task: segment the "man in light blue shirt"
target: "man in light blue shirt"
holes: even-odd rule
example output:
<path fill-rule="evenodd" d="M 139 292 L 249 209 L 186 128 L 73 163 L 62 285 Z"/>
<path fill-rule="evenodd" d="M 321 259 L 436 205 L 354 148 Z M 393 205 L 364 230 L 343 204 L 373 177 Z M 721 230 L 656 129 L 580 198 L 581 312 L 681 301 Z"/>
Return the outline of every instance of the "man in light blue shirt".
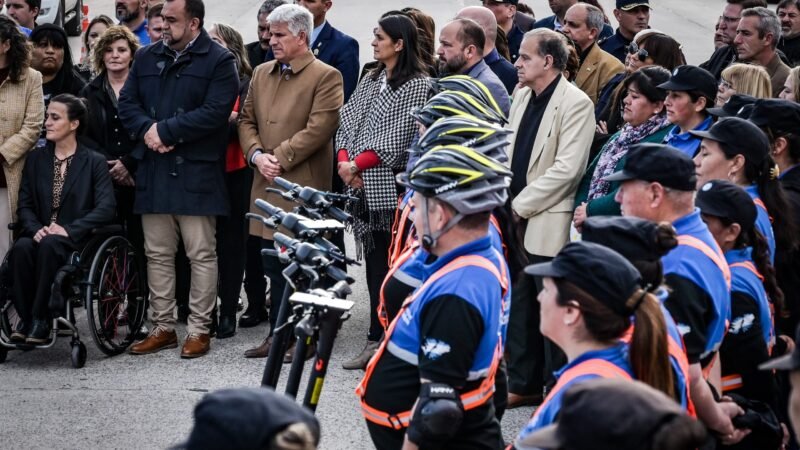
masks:
<path fill-rule="evenodd" d="M 441 64 L 440 75 L 449 75 L 462 74 L 470 76 L 482 82 L 489 90 L 503 112 L 508 115 L 510 107 L 510 98 L 504 85 L 483 59 L 485 36 L 483 28 L 471 19 L 460 18 L 449 22 L 440 32 L 438 55 Z"/>

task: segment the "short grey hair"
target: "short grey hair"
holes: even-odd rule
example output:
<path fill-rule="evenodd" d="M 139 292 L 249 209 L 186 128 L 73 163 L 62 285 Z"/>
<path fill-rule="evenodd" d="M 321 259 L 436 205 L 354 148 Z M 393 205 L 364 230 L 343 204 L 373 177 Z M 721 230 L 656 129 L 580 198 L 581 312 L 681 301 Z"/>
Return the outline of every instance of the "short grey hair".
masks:
<path fill-rule="evenodd" d="M 598 39 L 599 37 L 599 33 L 603 30 L 605 23 L 605 17 L 603 11 L 593 5 L 589 4 L 585 4 L 581 3 L 581 4 L 585 9 L 587 13 L 585 23 L 589 29 L 594 29 L 598 30 Z"/>
<path fill-rule="evenodd" d="M 554 31 L 544 28 L 538 28 L 525 33 L 523 40 L 535 38 L 537 41 L 537 54 L 544 59 L 549 54 L 553 59 L 553 67 L 559 71 L 565 70 L 569 56 L 569 52 L 563 35 Z"/>
<path fill-rule="evenodd" d="M 741 18 L 748 17 L 759 17 L 759 23 L 756 28 L 758 32 L 758 37 L 763 39 L 768 34 L 772 34 L 773 38 L 772 43 L 772 49 L 776 48 L 782 32 L 780 21 L 776 13 L 764 7 L 756 7 L 743 10 L 741 14 Z"/>
<path fill-rule="evenodd" d="M 292 4 L 285 4 L 278 7 L 269 14 L 267 20 L 270 25 L 277 23 L 286 23 L 291 34 L 297 37 L 303 31 L 306 35 L 306 43 L 310 46 L 310 40 L 313 29 L 313 16 L 307 9 L 301 6 Z"/>
<path fill-rule="evenodd" d="M 282 5 L 287 4 L 287 0 L 265 0 L 262 4 L 258 11 L 257 16 L 259 18 L 262 16 L 267 16 L 274 10 L 278 7 Z"/>

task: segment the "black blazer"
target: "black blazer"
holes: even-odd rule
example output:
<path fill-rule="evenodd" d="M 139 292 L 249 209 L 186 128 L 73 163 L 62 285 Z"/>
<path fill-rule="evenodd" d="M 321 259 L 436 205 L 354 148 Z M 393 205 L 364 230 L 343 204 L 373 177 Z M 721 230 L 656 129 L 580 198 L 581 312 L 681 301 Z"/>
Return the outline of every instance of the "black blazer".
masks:
<path fill-rule="evenodd" d="M 114 219 L 116 206 L 112 183 L 104 156 L 79 143 L 77 150 L 69 167 L 62 192 L 62 199 L 56 222 L 64 227 L 72 241 L 79 245 L 84 243 L 90 236 L 92 229 L 110 224 Z M 29 153 L 24 168 L 20 187 L 17 213 L 21 236 L 33 237 L 39 229 L 50 224 L 52 200 L 54 165 L 54 144 L 49 141 L 46 147 L 36 149 Z"/>

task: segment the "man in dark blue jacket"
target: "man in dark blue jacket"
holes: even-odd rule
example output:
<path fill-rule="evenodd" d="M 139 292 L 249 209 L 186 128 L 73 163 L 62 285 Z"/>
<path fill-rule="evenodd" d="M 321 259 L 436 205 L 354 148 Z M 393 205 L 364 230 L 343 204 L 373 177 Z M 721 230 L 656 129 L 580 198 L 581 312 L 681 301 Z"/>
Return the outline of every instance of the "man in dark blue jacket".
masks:
<path fill-rule="evenodd" d="M 299 0 L 299 4 L 311 12 L 314 18 L 314 28 L 310 40 L 310 48 L 317 59 L 337 69 L 342 74 L 344 86 L 344 101 L 346 102 L 355 89 L 358 81 L 360 67 L 359 58 L 359 47 L 356 40 L 334 28 L 326 19 L 326 13 L 332 6 L 332 0 Z"/>
<path fill-rule="evenodd" d="M 162 42 L 140 49 L 118 101 L 120 118 L 132 139 L 140 141 L 131 154 L 140 161 L 136 175 L 136 197 L 133 212 L 142 215 L 148 270 L 148 279 L 154 326 L 148 337 L 131 348 L 132 354 L 146 354 L 177 346 L 174 315 L 175 303 L 175 255 L 180 236 L 191 264 L 190 314 L 187 327 L 188 335 L 180 355 L 186 359 L 201 356 L 209 351 L 209 326 L 216 296 L 218 276 L 215 235 L 216 216 L 229 214 L 224 176 L 224 156 L 228 140 L 228 119 L 238 93 L 239 79 L 232 54 L 214 43 L 203 29 L 204 7 L 202 0 L 166 0 L 163 8 L 164 26 Z"/>

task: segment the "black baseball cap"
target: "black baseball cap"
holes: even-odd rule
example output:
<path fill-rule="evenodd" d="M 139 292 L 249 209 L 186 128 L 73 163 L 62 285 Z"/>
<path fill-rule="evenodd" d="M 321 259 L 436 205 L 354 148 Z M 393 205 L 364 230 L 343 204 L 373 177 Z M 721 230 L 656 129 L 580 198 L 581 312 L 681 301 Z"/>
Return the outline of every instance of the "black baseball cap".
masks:
<path fill-rule="evenodd" d="M 617 252 L 630 261 L 655 261 L 664 256 L 668 250 L 658 243 L 657 235 L 659 225 L 655 222 L 640 218 L 625 216 L 594 216 L 586 218 L 582 226 L 581 237 L 583 241 L 591 242 L 606 246 Z"/>
<path fill-rule="evenodd" d="M 639 180 L 651 182 L 657 182 L 668 188 L 684 191 L 694 191 L 696 186 L 696 171 L 694 162 L 689 156 L 671 146 L 660 144 L 645 143 L 633 145 L 628 152 L 622 170 L 605 177 L 605 181 L 616 181 Z"/>
<path fill-rule="evenodd" d="M 696 198 L 696 205 L 704 214 L 727 219 L 740 225 L 742 232 L 747 232 L 754 227 L 757 216 L 756 206 L 748 193 L 740 187 L 726 180 L 713 180 L 704 184 L 698 191 Z"/>
<path fill-rule="evenodd" d="M 591 294 L 600 301 L 621 316 L 628 317 L 634 312 L 635 308 L 629 308 L 625 303 L 641 285 L 641 277 L 637 269 L 626 259 L 620 254 L 609 248 L 596 243 L 580 241 L 567 244 L 551 261 L 528 266 L 524 269 L 526 274 L 536 276 L 556 278 L 562 278 Z"/>
<path fill-rule="evenodd" d="M 794 371 L 800 369 L 800 345 L 796 345 L 792 353 L 776 358 L 770 360 L 759 365 L 759 370 L 781 370 Z M 796 331 L 795 342 L 800 342 L 800 327 L 799 325 Z"/>
<path fill-rule="evenodd" d="M 515 6 L 518 5 L 518 0 L 487 0 L 491 3 L 505 3 L 515 5 Z"/>
<path fill-rule="evenodd" d="M 800 133 L 800 104 L 788 100 L 778 99 L 759 99 L 753 103 L 753 107 L 747 119 L 759 127 L 768 128 L 779 135 L 791 133 L 795 134 Z"/>
<path fill-rule="evenodd" d="M 706 70 L 696 66 L 688 65 L 682 65 L 673 70 L 672 75 L 668 81 L 659 85 L 658 87 L 665 90 L 680 91 L 699 91 L 705 96 L 712 100 L 716 98 L 718 88 L 716 79 L 711 73 Z"/>
<path fill-rule="evenodd" d="M 649 0 L 616 0 L 616 8 L 624 11 L 628 11 L 632 9 L 636 8 L 640 6 L 646 6 L 651 8 L 649 4 Z"/>
<path fill-rule="evenodd" d="M 593 450 L 638 450 L 651 448 L 653 438 L 662 426 L 685 414 L 680 405 L 663 393 L 639 381 L 598 378 L 574 384 L 565 391 L 557 423 L 540 429 L 516 443 L 517 447 L 548 449 Z"/>
<path fill-rule="evenodd" d="M 755 103 L 757 99 L 749 95 L 743 94 L 734 94 L 729 99 L 722 107 L 709 108 L 707 111 L 711 115 L 718 117 L 737 117 L 745 106 Z"/>
<path fill-rule="evenodd" d="M 708 139 L 725 144 L 722 149 L 729 158 L 739 154 L 744 155 L 746 159 L 750 160 L 757 164 L 761 162 L 769 155 L 770 145 L 766 134 L 753 123 L 740 117 L 728 117 L 720 120 L 707 131 L 689 131 L 692 135 L 704 139 Z"/>
<path fill-rule="evenodd" d="M 301 422 L 307 424 L 314 437 L 315 445 L 319 444 L 320 432 L 319 423 L 313 414 L 284 395 L 261 387 L 251 388 L 224 389 L 205 395 L 195 408 L 194 415 L 195 422 L 194 427 L 187 441 L 175 448 L 194 450 L 209 449 L 241 449 L 268 448 L 275 435 L 293 424 Z"/>

